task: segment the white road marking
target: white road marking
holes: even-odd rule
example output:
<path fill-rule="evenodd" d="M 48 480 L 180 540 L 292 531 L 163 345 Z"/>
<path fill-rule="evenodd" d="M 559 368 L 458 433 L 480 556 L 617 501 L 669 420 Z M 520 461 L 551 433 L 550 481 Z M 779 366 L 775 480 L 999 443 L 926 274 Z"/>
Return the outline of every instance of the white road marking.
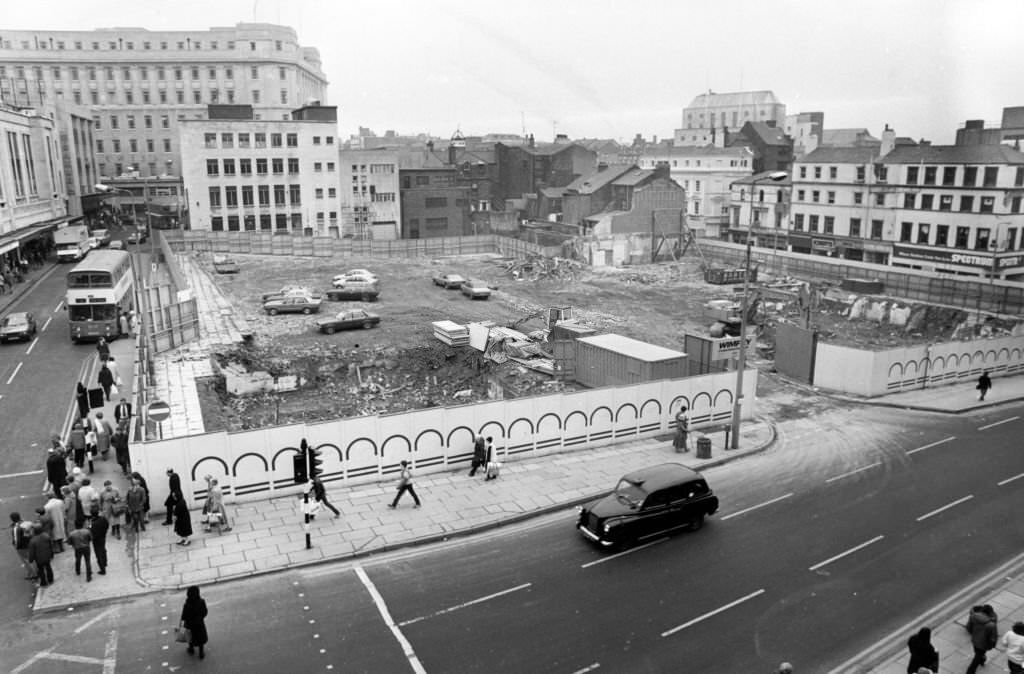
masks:
<path fill-rule="evenodd" d="M 0 479 L 20 477 L 25 476 L 38 475 L 44 472 L 41 470 L 34 471 L 30 471 L 11 474 L 0 474 Z"/>
<path fill-rule="evenodd" d="M 532 583 L 526 583 L 518 586 L 460 604 L 455 606 L 440 610 L 428 615 L 415 618 L 398 623 L 398 627 L 403 627 L 426 619 L 435 617 L 490 600 L 517 591 L 530 587 Z"/>
<path fill-rule="evenodd" d="M 814 571 L 831 563 L 862 549 L 883 539 L 885 536 L 880 535 L 878 536 L 819 563 L 809 567 L 808 571 Z"/>
<path fill-rule="evenodd" d="M 833 477 L 826 480 L 825 482 L 829 483 L 851 476 L 868 469 L 882 465 L 882 462 L 876 462 L 856 469 Z"/>
<path fill-rule="evenodd" d="M 600 668 L 600 664 L 596 662 L 588 666 L 573 673 L 574 674 L 585 674 Z"/>
<path fill-rule="evenodd" d="M 957 505 L 958 505 L 967 501 L 973 499 L 973 495 L 969 495 L 960 499 L 959 499 L 921 516 L 915 519 L 919 522 L 931 517 Z"/>
<path fill-rule="evenodd" d="M 115 674 L 116 662 L 118 635 L 117 630 L 112 630 L 105 645 L 104 654 L 104 660 L 102 674 Z"/>
<path fill-rule="evenodd" d="M 25 671 L 39 660 L 45 658 L 48 654 L 52 652 L 52 648 L 44 651 L 38 652 L 31 657 L 31 658 L 12 670 L 11 669 L 11 674 L 20 674 L 20 672 Z"/>
<path fill-rule="evenodd" d="M 53 311 L 53 313 L 56 313 L 61 310 L 61 309 L 64 305 L 64 300 L 60 300 L 62 301 L 57 305 Z"/>
<path fill-rule="evenodd" d="M 1024 473 L 1022 473 L 1017 475 L 997 483 L 997 486 L 1004 486 L 1004 485 L 1021 478 L 1024 477 Z"/>
<path fill-rule="evenodd" d="M 697 617 L 683 624 L 666 631 L 661 634 L 662 637 L 667 637 L 686 628 L 740 604 L 764 593 L 764 588 L 758 590 L 714 610 Z"/>
<path fill-rule="evenodd" d="M 39 339 L 37 336 L 32 342 L 28 348 L 26 352 L 26 355 L 30 355 L 32 351 L 32 350 L 37 343 Z"/>
<path fill-rule="evenodd" d="M 996 422 L 986 425 L 978 427 L 978 430 L 985 430 L 1007 423 L 1017 420 L 1021 417 L 1018 416 L 1014 416 L 1009 418 Z"/>
<path fill-rule="evenodd" d="M 581 565 L 581 568 L 586 568 L 629 554 L 668 540 L 668 537 L 658 539 L 642 545 L 637 546 L 621 552 L 603 557 L 594 561 L 586 563 Z"/>
<path fill-rule="evenodd" d="M 385 623 L 391 630 L 406 656 L 413 671 L 419 674 L 426 674 L 426 671 L 418 659 L 410 644 L 394 621 L 383 599 L 374 585 L 361 566 L 355 566 L 354 570 L 373 600 Z"/>
<path fill-rule="evenodd" d="M 48 326 L 52 320 L 52 316 L 48 317 L 46 321 L 40 329 L 40 331 L 45 331 Z"/>
<path fill-rule="evenodd" d="M 791 497 L 793 494 L 792 492 L 784 495 L 764 502 L 744 509 L 719 518 L 722 522 L 732 518 L 752 511 Z"/>
<path fill-rule="evenodd" d="M 951 436 L 941 440 L 937 441 L 912 450 L 908 450 L 906 453 L 909 455 L 946 443 L 955 439 L 955 436 Z"/>
<path fill-rule="evenodd" d="M 19 362 L 14 371 L 9 378 L 5 384 L 10 385 L 20 370 L 24 362 Z"/>
<path fill-rule="evenodd" d="M 100 620 L 112 613 L 116 612 L 117 607 L 112 607 L 107 609 L 74 630 L 74 634 L 78 634 L 87 629 Z"/>

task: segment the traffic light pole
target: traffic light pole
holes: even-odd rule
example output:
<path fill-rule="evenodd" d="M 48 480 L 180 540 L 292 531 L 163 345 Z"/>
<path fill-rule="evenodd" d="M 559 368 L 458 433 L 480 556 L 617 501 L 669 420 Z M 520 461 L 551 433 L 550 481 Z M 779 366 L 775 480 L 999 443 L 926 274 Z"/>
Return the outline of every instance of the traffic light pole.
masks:
<path fill-rule="evenodd" d="M 311 485 L 307 482 L 303 495 L 304 526 L 306 549 L 311 549 L 310 515 L 309 512 L 309 496 Z"/>

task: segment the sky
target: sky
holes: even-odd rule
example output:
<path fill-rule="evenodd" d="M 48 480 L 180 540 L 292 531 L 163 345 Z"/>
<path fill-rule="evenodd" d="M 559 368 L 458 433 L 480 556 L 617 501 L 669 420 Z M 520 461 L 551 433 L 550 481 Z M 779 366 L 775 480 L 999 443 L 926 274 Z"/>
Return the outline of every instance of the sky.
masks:
<path fill-rule="evenodd" d="M 954 142 L 956 129 L 968 118 L 999 124 L 1003 107 L 1024 105 L 1024 42 L 1016 33 L 1024 18 L 1024 3 L 1019 0 L 795 0 L 711 2 L 688 0 L 139 0 L 124 3 L 91 0 L 6 1 L 1 16 L 8 29 L 85 29 L 133 25 L 154 30 L 199 30 L 254 21 L 289 25 L 297 31 L 300 44 L 318 48 L 329 83 L 326 102 L 339 107 L 339 134 L 346 138 L 361 127 L 404 134 L 424 132 L 447 138 L 458 128 L 466 135 L 528 132 L 545 141 L 556 134 L 630 140 L 637 134 L 669 138 L 681 124 L 682 109 L 701 93 L 769 89 L 787 106 L 787 113 L 823 111 L 826 128 L 865 127 L 878 138 L 887 123 L 899 135 L 945 144 Z"/>

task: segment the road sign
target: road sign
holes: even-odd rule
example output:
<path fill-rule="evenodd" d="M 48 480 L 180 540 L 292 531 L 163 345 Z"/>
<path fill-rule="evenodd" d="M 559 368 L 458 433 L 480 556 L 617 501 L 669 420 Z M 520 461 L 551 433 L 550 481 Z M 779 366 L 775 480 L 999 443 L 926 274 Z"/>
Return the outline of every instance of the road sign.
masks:
<path fill-rule="evenodd" d="M 149 403 L 147 410 L 147 417 L 151 420 L 159 423 L 167 419 L 170 415 L 170 406 L 165 402 L 157 400 Z"/>

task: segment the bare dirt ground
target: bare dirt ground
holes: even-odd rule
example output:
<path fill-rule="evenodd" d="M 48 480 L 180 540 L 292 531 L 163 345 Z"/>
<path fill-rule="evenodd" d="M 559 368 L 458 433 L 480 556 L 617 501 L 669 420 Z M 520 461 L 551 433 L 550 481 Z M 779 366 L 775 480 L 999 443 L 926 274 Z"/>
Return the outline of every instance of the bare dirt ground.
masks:
<path fill-rule="evenodd" d="M 733 299 L 738 288 L 705 284 L 699 258 L 623 269 L 586 267 L 566 279 L 515 280 L 507 269 L 510 261 L 489 254 L 438 259 L 357 258 L 333 259 L 236 255 L 241 271 L 236 275 L 211 275 L 227 298 L 249 320 L 254 336 L 251 344 L 216 356 L 221 363 L 232 361 L 276 375 L 299 374 L 306 382 L 295 392 L 238 397 L 227 395 L 221 378 L 210 378 L 199 385 L 207 429 L 247 429 L 271 424 L 398 411 L 486 399 L 493 396 L 512 397 L 570 389 L 574 386 L 510 362 L 498 366 L 470 347 L 448 347 L 434 338 L 431 322 L 449 320 L 461 324 L 485 320 L 527 332 L 544 328 L 543 319 L 533 314 L 546 308 L 572 306 L 576 321 L 604 332 L 613 332 L 682 351 L 685 332 L 706 332 L 709 322 L 703 315 L 703 304 L 714 299 Z M 315 330 L 313 317 L 299 314 L 268 316 L 262 311 L 260 295 L 288 285 L 304 285 L 321 292 L 329 288 L 332 276 L 356 268 L 367 268 L 381 277 L 381 295 L 377 302 L 324 302 L 320 316 L 362 307 L 383 317 L 379 328 L 324 335 Z M 822 301 L 810 319 L 828 341 L 875 346 L 917 342 L 947 330 L 946 322 L 926 321 L 918 332 L 868 321 L 848 321 L 841 303 Z M 755 358 L 752 363 L 762 369 L 758 394 L 764 410 L 783 418 L 831 405 L 831 400 L 772 376 L 772 361 Z M 434 286 L 430 278 L 441 270 L 481 279 L 497 288 L 488 301 L 470 300 L 457 291 Z M 779 320 L 799 320 L 797 309 L 776 302 L 764 313 L 768 339 Z M 210 259 L 199 257 L 200 264 L 210 270 Z"/>

